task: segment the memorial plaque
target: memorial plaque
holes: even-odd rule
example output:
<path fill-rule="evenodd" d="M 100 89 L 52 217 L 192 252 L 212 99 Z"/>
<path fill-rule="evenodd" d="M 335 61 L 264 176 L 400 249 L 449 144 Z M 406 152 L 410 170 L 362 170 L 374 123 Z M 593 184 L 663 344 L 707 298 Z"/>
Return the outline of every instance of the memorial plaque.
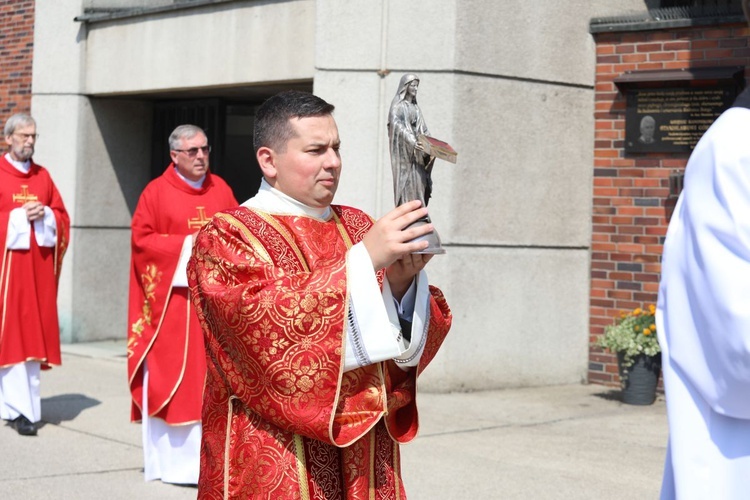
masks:
<path fill-rule="evenodd" d="M 625 142 L 625 152 L 691 152 L 703 134 L 718 116 L 732 104 L 737 95 L 736 87 L 732 86 L 700 87 L 647 88 L 632 89 L 627 95 Z"/>

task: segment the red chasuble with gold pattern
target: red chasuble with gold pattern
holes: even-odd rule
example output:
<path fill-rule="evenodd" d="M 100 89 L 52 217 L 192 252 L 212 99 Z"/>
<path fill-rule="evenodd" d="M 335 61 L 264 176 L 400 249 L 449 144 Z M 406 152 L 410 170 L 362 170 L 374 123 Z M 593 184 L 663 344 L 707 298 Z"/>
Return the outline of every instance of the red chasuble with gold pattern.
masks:
<path fill-rule="evenodd" d="M 128 372 L 132 396 L 131 417 L 132 421 L 140 421 L 143 404 L 143 362 L 148 359 L 149 386 L 148 414 L 161 418 L 170 424 L 200 422 L 201 402 L 206 362 L 201 329 L 189 300 L 187 287 L 171 287 L 185 237 L 196 232 L 218 211 L 238 205 L 230 188 L 220 177 L 208 173 L 201 189 L 194 189 L 177 175 L 171 163 L 162 175 L 147 185 L 140 198 L 132 220 L 132 247 L 129 303 Z"/>
<path fill-rule="evenodd" d="M 0 368 L 31 360 L 40 361 L 43 368 L 61 364 L 59 326 L 57 308 L 57 292 L 60 268 L 69 238 L 69 218 L 61 198 L 47 170 L 31 161 L 29 172 L 25 174 L 9 164 L 4 155 L 0 159 L 0 240 L 2 244 L 2 262 L 0 266 Z M 7 250 L 8 224 L 11 210 L 22 207 L 27 201 L 38 201 L 52 210 L 56 221 L 57 239 L 55 247 L 39 247 L 32 230 L 29 250 Z"/>
<path fill-rule="evenodd" d="M 416 377 L 433 358 L 451 326 L 451 313 L 440 291 L 432 287 L 428 339 L 418 368 L 405 373 L 391 360 L 343 372 L 348 304 L 346 253 L 351 246 L 361 240 L 373 221 L 357 209 L 334 206 L 332 218 L 324 223 L 311 217 L 274 215 L 241 207 L 220 213 L 199 233 L 187 271 L 192 294 L 206 337 L 208 368 L 204 401 L 199 498 L 348 499 L 405 499 L 400 473 L 398 444 L 410 441 L 417 434 Z"/>

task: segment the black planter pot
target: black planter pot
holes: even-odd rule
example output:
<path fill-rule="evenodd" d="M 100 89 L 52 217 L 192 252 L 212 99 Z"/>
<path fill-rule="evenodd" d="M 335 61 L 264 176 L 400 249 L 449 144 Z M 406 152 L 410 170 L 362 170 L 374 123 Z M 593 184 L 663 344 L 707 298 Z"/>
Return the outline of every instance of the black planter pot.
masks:
<path fill-rule="evenodd" d="M 654 356 L 649 356 L 642 354 L 635 356 L 633 365 L 629 367 L 623 367 L 624 353 L 618 353 L 618 365 L 622 389 L 622 401 L 627 404 L 638 405 L 650 405 L 655 401 L 656 395 L 656 390 L 661 370 L 661 352 Z"/>

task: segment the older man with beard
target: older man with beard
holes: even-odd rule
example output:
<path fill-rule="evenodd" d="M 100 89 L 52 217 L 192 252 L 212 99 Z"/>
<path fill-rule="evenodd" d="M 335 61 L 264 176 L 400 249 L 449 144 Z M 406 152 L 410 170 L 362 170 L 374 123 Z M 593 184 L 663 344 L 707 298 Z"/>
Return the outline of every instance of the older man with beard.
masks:
<path fill-rule="evenodd" d="M 61 262 L 68 244 L 69 230 L 69 218 L 61 198 L 47 170 L 32 160 L 37 137 L 36 124 L 31 116 L 17 113 L 6 121 L 4 133 L 9 152 L 0 158 L 0 239 L 3 243 L 2 261 L 0 265 L 0 418 L 9 421 L 11 426 L 21 435 L 32 436 L 37 434 L 36 424 L 41 418 L 40 387 L 40 370 L 61 364 L 59 329 L 56 299 Z"/>

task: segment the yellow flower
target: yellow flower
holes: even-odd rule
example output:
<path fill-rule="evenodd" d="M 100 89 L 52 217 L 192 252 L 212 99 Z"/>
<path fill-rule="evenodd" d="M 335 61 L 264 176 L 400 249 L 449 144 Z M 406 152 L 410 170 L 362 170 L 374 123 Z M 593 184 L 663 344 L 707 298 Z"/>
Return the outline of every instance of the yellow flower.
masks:
<path fill-rule="evenodd" d="M 651 314 L 655 314 L 655 309 L 656 309 L 654 304 L 650 304 L 652 305 L 649 305 L 649 310 Z"/>
<path fill-rule="evenodd" d="M 640 308 L 636 308 L 633 312 L 632 314 L 635 316 L 640 315 L 642 313 L 642 309 Z"/>
<path fill-rule="evenodd" d="M 644 329 L 643 330 L 643 335 L 647 336 L 651 334 L 652 333 L 650 329 L 646 328 Z"/>
<path fill-rule="evenodd" d="M 640 331 L 640 327 L 637 325 L 636 325 L 633 327 L 635 332 L 636 332 Z"/>
<path fill-rule="evenodd" d="M 649 327 L 649 329 L 653 332 L 657 331 L 656 330 L 656 326 L 655 324 L 651 324 Z"/>

